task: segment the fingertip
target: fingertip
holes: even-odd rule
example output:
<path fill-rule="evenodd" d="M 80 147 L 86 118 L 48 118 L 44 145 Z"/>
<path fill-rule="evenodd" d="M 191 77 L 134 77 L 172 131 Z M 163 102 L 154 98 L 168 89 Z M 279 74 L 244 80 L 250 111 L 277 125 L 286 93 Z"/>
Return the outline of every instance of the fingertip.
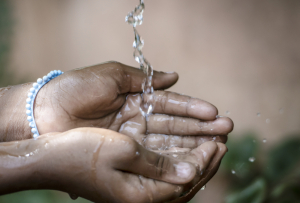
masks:
<path fill-rule="evenodd" d="M 233 128 L 234 128 L 234 124 L 232 120 L 230 118 L 226 117 L 219 117 L 216 121 L 220 127 L 219 129 L 221 130 L 219 134 L 222 135 L 220 134 L 225 135 L 226 133 L 226 135 L 231 132 L 232 132 Z"/>
<path fill-rule="evenodd" d="M 154 71 L 153 78 L 154 89 L 166 89 L 172 86 L 178 81 L 179 77 L 178 73 L 174 72 L 160 72 Z"/>
<path fill-rule="evenodd" d="M 174 165 L 176 173 L 176 176 L 179 178 L 177 184 L 184 184 L 188 183 L 193 180 L 196 174 L 196 167 L 190 163 L 184 162 L 180 162 L 175 164 Z"/>
<path fill-rule="evenodd" d="M 223 157 L 226 153 L 228 150 L 228 149 L 225 144 L 221 143 L 216 143 L 218 147 L 218 155 L 221 157 Z"/>

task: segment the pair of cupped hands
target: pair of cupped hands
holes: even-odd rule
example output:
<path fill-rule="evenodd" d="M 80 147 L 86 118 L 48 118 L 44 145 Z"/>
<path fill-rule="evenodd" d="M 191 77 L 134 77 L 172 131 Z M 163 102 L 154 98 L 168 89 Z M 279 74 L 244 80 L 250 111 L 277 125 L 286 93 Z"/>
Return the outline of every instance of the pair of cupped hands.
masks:
<path fill-rule="evenodd" d="M 227 149 L 224 144 L 227 139 L 227 134 L 233 130 L 233 123 L 228 117 L 219 117 L 216 107 L 205 101 L 176 93 L 163 91 L 176 83 L 179 76 L 175 73 L 154 72 L 153 81 L 155 100 L 153 114 L 146 118 L 140 112 L 142 85 L 145 75 L 141 70 L 115 62 L 109 62 L 100 65 L 69 71 L 52 80 L 41 89 L 35 100 L 34 114 L 38 129 L 41 136 L 35 141 L 37 146 L 43 146 L 48 155 L 48 163 L 44 167 L 48 174 L 52 174 L 60 184 L 48 189 L 58 189 L 97 202 L 187 202 L 214 176 Z"/>

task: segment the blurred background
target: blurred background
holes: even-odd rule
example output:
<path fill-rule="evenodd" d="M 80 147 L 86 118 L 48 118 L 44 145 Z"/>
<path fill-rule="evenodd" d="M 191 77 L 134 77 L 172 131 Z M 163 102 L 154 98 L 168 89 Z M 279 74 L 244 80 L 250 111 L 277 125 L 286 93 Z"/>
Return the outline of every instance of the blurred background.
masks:
<path fill-rule="evenodd" d="M 206 189 L 198 193 L 192 202 L 261 203 L 265 202 L 280 203 L 300 202 L 300 46 L 300 0 L 251 0 L 247 1 L 235 0 L 191 0 L 187 1 L 175 0 L 145 0 L 144 24 L 137 29 L 145 42 L 143 53 L 157 71 L 177 71 L 181 79 L 170 90 L 206 100 L 217 106 L 220 115 L 231 117 L 235 123 L 235 129 L 229 136 L 229 151 L 224 160 L 218 173 L 207 185 Z M 110 1 L 90 0 L 0 0 L 0 83 L 1 87 L 32 81 L 54 69 L 65 71 L 113 60 L 137 67 L 132 55 L 133 51 L 132 44 L 134 38 L 132 28 L 124 22 L 125 16 L 140 2 L 136 0 Z M 28 203 L 73 202 L 66 193 L 50 191 L 28 191 L 0 197 L 0 203 Z M 74 202 L 90 202 L 79 198 Z"/>

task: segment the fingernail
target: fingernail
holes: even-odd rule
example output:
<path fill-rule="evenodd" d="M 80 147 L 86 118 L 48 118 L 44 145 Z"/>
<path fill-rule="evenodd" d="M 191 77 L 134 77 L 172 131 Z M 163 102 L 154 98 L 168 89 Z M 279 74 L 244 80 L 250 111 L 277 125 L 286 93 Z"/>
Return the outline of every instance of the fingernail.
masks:
<path fill-rule="evenodd" d="M 190 164 L 182 162 L 181 162 L 177 164 L 174 164 L 176 170 L 177 176 L 178 176 L 182 178 L 189 178 L 192 172 L 192 169 Z"/>

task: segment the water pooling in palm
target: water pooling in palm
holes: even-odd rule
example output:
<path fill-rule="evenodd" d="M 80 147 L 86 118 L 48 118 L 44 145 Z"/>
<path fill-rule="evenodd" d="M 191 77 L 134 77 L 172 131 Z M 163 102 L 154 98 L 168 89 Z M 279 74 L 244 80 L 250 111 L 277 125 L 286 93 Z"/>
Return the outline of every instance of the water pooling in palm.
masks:
<path fill-rule="evenodd" d="M 147 116 L 152 113 L 154 106 L 154 99 L 152 79 L 153 73 L 153 69 L 150 63 L 147 61 L 142 52 L 142 47 L 143 49 L 144 42 L 141 38 L 136 29 L 136 25 L 141 25 L 143 21 L 144 4 L 144 0 L 140 0 L 140 4 L 136 6 L 134 10 L 128 14 L 125 18 L 125 21 L 129 24 L 133 26 L 133 28 L 135 39 L 133 43 L 134 51 L 133 55 L 135 60 L 139 63 L 141 71 L 142 69 L 145 74 L 146 74 L 146 78 L 143 84 L 142 83 L 143 89 L 143 93 L 142 97 L 143 99 L 140 108 L 141 111 L 144 116 Z"/>

